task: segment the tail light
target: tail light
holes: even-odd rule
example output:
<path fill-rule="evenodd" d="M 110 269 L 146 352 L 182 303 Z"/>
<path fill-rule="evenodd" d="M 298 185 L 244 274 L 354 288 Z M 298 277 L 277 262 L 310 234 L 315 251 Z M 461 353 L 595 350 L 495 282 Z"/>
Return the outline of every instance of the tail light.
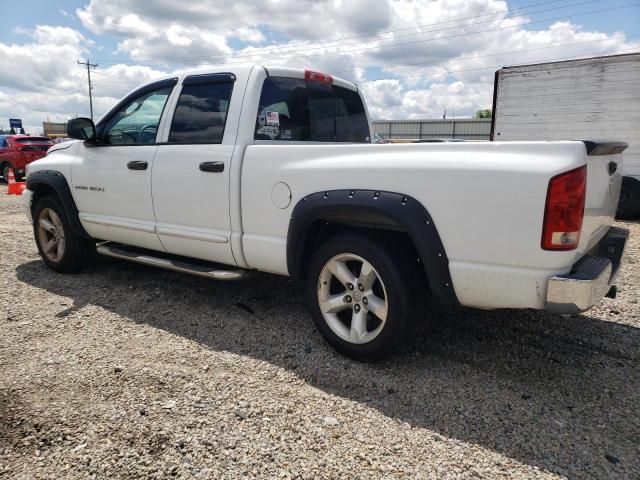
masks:
<path fill-rule="evenodd" d="M 544 250 L 571 250 L 577 248 L 583 223 L 586 194 L 586 186 L 587 168 L 584 166 L 558 175 L 550 179 L 546 202 L 541 245 Z"/>
<path fill-rule="evenodd" d="M 322 73 L 309 70 L 305 70 L 304 78 L 305 80 L 317 82 L 325 84 L 329 84 L 329 85 L 333 83 L 333 79 L 330 75 Z"/>

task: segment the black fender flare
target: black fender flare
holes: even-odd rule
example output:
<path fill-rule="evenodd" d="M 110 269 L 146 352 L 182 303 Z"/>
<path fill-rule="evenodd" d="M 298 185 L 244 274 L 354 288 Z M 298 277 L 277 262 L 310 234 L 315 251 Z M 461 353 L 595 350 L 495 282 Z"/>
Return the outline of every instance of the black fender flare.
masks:
<path fill-rule="evenodd" d="M 26 180 L 26 189 L 36 192 L 44 186 L 48 187 L 54 191 L 58 197 L 64 209 L 72 229 L 74 233 L 92 241 L 93 239 L 86 231 L 82 225 L 79 218 L 79 213 L 74 200 L 68 183 L 64 175 L 58 171 L 50 170 L 40 170 L 29 174 Z"/>
<path fill-rule="evenodd" d="M 395 192 L 355 189 L 342 189 L 314 193 L 306 196 L 297 203 L 292 212 L 287 237 L 287 265 L 290 276 L 299 277 L 303 268 L 304 252 L 313 222 L 338 213 L 346 208 L 353 212 L 372 213 L 389 218 L 406 230 L 417 250 L 423 263 L 427 279 L 433 296 L 443 303 L 459 305 L 450 275 L 448 258 L 439 234 L 431 216 L 423 205 L 411 196 Z"/>

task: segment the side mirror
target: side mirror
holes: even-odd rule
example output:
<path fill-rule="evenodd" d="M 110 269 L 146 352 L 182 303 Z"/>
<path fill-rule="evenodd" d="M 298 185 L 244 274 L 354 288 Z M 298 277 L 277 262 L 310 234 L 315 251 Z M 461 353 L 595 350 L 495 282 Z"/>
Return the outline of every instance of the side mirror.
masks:
<path fill-rule="evenodd" d="M 88 118 L 80 117 L 68 121 L 67 126 L 67 135 L 72 138 L 93 142 L 96 140 L 96 129 L 92 120 Z"/>

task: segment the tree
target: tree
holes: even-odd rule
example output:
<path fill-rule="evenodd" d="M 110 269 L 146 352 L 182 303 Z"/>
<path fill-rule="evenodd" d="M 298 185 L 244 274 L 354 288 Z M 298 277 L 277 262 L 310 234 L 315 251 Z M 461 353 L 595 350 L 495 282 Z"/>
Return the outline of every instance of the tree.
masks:
<path fill-rule="evenodd" d="M 481 110 L 478 110 L 475 115 L 475 118 L 479 119 L 492 118 L 492 110 L 490 109 L 485 109 Z"/>

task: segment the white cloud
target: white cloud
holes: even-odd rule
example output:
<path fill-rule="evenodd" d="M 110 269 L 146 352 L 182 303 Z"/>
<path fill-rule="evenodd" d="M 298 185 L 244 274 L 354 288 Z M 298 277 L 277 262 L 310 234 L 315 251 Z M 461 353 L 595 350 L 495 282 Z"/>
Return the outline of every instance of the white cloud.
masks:
<path fill-rule="evenodd" d="M 345 0 L 337 3 L 336 12 L 340 12 L 340 17 L 344 24 L 346 31 L 353 32 L 357 34 L 367 34 L 376 33 L 388 29 L 392 21 L 392 7 L 391 2 L 387 1 L 371 0 L 363 0 L 357 1 Z"/>
<path fill-rule="evenodd" d="M 146 58 L 157 64 L 168 64 L 176 62 L 181 56 L 190 58 L 217 55 L 225 56 L 231 54 L 232 50 L 228 45 L 225 37 L 215 32 L 176 24 L 172 24 L 162 29 L 155 28 L 147 34 L 129 36 L 119 43 L 118 50 L 129 55 L 132 59 L 143 62 Z M 154 59 L 166 59 L 166 61 L 159 61 Z"/>
<path fill-rule="evenodd" d="M 93 43 L 77 31 L 68 27 L 38 26 L 34 30 L 20 32 L 30 37 L 26 43 L 18 44 L 0 44 L 0 63 L 14 67 L 0 69 L 0 125 L 6 125 L 8 118 L 21 118 L 28 131 L 36 133 L 42 129 L 42 121 L 48 118 L 52 121 L 64 121 L 76 115 L 86 115 L 88 111 L 88 94 L 85 69 L 76 63 L 78 59 L 86 57 L 88 53 L 87 47 Z M 124 93 L 122 91 L 166 73 L 142 66 L 123 66 L 112 67 L 94 76 L 95 81 L 100 77 L 108 80 L 105 86 L 101 86 L 98 80 L 94 89 L 94 110 L 99 114 L 107 110 Z"/>
<path fill-rule="evenodd" d="M 151 20 L 153 25 L 158 28 L 165 28 L 173 23 L 179 22 L 195 29 L 207 30 L 214 29 L 224 36 L 238 28 L 239 23 L 247 27 L 256 27 L 260 25 L 268 25 L 272 30 L 295 39 L 323 39 L 338 33 L 360 32 L 371 33 L 388 24 L 389 20 L 391 0 L 266 0 L 255 2 L 250 0 L 224 1 L 176 2 L 172 0 L 159 0 L 152 3 L 146 2 L 131 2 L 127 0 L 91 0 L 90 3 L 76 12 L 84 25 L 94 33 L 99 34 L 107 32 L 119 35 L 125 33 L 117 20 L 126 14 L 131 13 Z"/>
<path fill-rule="evenodd" d="M 20 44 L 0 44 L 0 63 L 6 67 L 0 70 L 0 85 L 4 88 L 11 88 L 19 90 L 40 90 L 64 88 L 69 78 L 69 64 L 86 53 L 85 45 L 89 43 L 78 31 L 65 27 L 37 26 L 34 31 L 30 32 L 31 42 Z"/>

